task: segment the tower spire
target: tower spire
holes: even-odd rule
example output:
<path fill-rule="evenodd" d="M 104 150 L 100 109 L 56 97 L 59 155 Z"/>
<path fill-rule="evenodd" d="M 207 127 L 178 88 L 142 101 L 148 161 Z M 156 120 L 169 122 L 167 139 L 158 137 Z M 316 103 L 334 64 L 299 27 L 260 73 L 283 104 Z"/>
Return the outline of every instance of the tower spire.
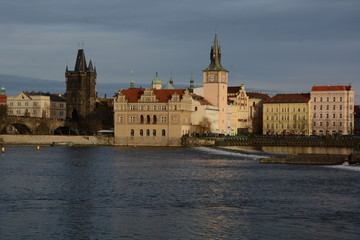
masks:
<path fill-rule="evenodd" d="M 133 75 L 133 70 L 131 70 L 131 77 L 130 84 L 130 88 L 134 88 L 134 84 Z"/>
<path fill-rule="evenodd" d="M 211 48 L 210 55 L 210 64 L 206 70 L 213 70 L 217 71 L 220 70 L 227 71 L 222 67 L 221 62 L 221 49 L 219 44 L 218 41 L 217 33 L 215 33 L 214 40 L 214 42 Z"/>

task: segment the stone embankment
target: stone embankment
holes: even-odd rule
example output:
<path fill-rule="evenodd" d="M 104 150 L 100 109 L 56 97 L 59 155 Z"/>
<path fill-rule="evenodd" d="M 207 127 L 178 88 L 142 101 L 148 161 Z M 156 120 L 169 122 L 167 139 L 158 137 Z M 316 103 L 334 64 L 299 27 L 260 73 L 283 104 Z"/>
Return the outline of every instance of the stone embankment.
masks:
<path fill-rule="evenodd" d="M 228 137 L 220 138 L 215 141 L 215 145 L 220 146 L 290 146 L 313 147 L 343 147 L 360 148 L 360 136 L 337 136 L 339 137 L 325 136 L 322 137 L 318 136 L 255 136 L 243 137 L 239 137 Z"/>
<path fill-rule="evenodd" d="M 77 136 L 55 135 L 0 135 L 0 144 L 5 145 L 55 145 L 53 146 L 62 145 L 114 145 L 114 138 L 106 136 Z"/>
<path fill-rule="evenodd" d="M 275 156 L 268 158 L 264 158 L 260 159 L 260 163 L 264 163 L 285 164 L 298 164 L 321 165 L 340 165 L 345 163 L 354 164 L 360 164 L 360 152 L 356 152 L 349 155 L 333 154 L 302 154 L 282 156 Z"/>

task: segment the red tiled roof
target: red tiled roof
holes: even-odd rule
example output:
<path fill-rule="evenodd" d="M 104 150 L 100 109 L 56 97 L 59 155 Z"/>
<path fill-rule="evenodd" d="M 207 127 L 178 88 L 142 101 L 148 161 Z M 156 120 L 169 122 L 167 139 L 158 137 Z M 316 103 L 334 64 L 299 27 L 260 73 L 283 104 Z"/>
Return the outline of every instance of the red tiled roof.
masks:
<path fill-rule="evenodd" d="M 138 99 L 139 101 L 141 95 L 144 93 L 144 89 L 142 88 L 128 88 L 130 89 L 121 90 L 121 93 L 126 97 L 124 98 L 128 100 L 128 102 L 138 102 Z"/>
<path fill-rule="evenodd" d="M 351 90 L 351 86 L 340 85 L 334 86 L 329 85 L 325 86 L 313 86 L 311 91 L 346 91 L 344 90 L 348 91 Z"/>
<path fill-rule="evenodd" d="M 0 95 L 0 103 L 6 103 L 7 101 L 7 96 L 5 95 Z"/>
<path fill-rule="evenodd" d="M 310 98 L 310 94 L 308 93 L 303 93 L 301 94 L 278 94 L 264 101 L 264 103 L 305 103 L 309 102 Z"/>
<path fill-rule="evenodd" d="M 246 94 L 247 94 L 249 98 L 259 98 L 265 100 L 270 98 L 270 96 L 268 94 L 255 92 L 246 92 Z"/>
<path fill-rule="evenodd" d="M 159 102 L 168 102 L 172 97 L 172 95 L 176 93 L 181 96 L 184 94 L 185 90 L 183 89 L 153 89 L 153 91 L 157 98 Z M 121 92 L 129 102 L 137 102 L 144 93 L 144 89 L 142 88 L 128 88 L 130 89 L 122 90 L 121 91 Z"/>
<path fill-rule="evenodd" d="M 153 91 L 160 103 L 161 102 L 168 102 L 172 97 L 172 95 L 176 93 L 181 96 L 184 94 L 185 90 L 183 89 L 154 89 Z"/>

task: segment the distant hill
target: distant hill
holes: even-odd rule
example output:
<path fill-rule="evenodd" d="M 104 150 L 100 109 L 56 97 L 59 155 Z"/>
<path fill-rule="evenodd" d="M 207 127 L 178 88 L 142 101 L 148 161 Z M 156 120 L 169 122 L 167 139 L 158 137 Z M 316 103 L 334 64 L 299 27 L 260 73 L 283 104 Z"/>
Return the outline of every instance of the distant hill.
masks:
<path fill-rule="evenodd" d="M 14 96 L 18 95 L 22 91 L 32 91 L 39 92 L 37 91 L 46 92 L 64 94 L 66 90 L 66 85 L 65 81 L 60 81 L 41 79 L 11 75 L 0 74 L 0 87 L 3 86 L 6 88 L 6 94 L 9 96 Z M 112 97 L 119 89 L 124 88 L 124 89 L 129 87 L 129 83 L 123 84 L 125 83 L 103 83 L 97 82 L 97 86 L 98 96 L 102 97 L 106 94 L 108 98 Z"/>

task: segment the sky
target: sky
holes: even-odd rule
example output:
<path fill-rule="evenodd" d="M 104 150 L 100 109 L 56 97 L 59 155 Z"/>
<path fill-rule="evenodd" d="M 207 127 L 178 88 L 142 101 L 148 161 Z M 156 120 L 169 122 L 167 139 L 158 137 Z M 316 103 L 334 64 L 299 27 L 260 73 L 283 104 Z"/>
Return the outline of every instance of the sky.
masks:
<path fill-rule="evenodd" d="M 217 32 L 222 52 L 222 64 L 229 72 L 229 86 L 245 85 L 246 89 L 267 92 L 293 93 L 310 92 L 312 85 L 352 85 L 357 94 L 356 101 L 359 105 L 360 81 L 360 0 L 150 0 L 0 0 L 0 74 L 27 77 L 65 82 L 64 72 L 67 64 L 70 71 L 74 68 L 78 47 L 84 48 L 87 61 L 92 60 L 97 68 L 97 85 L 112 83 L 124 86 L 130 82 L 132 70 L 136 86 L 149 87 L 156 71 L 164 84 L 173 76 L 175 87 L 186 87 L 192 75 L 197 86 L 202 86 L 202 72 L 210 63 L 209 55 L 215 32 Z M 22 90 L 18 83 L 13 86 L 4 87 Z"/>

